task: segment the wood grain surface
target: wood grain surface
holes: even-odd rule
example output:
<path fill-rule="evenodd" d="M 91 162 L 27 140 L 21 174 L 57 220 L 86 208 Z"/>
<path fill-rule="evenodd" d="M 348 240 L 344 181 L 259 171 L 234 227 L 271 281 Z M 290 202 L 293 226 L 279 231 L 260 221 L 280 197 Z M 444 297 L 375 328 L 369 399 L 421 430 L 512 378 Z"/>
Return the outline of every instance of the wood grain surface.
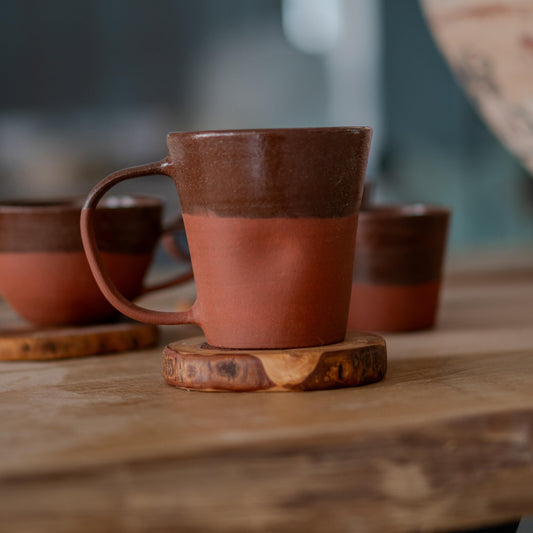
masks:
<path fill-rule="evenodd" d="M 533 253 L 529 253 L 530 263 L 508 264 L 508 256 L 452 272 L 445 281 L 439 326 L 433 331 L 386 336 L 389 364 L 386 380 L 365 387 L 294 394 L 205 394 L 170 388 L 160 375 L 161 348 L 167 343 L 199 334 L 193 327 L 165 327 L 159 348 L 110 356 L 41 362 L 0 362 L 0 531 L 18 532 L 161 531 L 223 532 L 381 532 L 442 531 L 486 526 L 533 513 Z M 182 293 L 173 290 L 158 304 L 174 309 Z"/>
<path fill-rule="evenodd" d="M 205 337 L 201 336 L 172 343 L 164 348 L 162 362 L 162 376 L 171 385 L 188 390 L 252 392 L 310 391 L 359 386 L 379 381 L 385 376 L 387 364 L 386 345 L 383 338 L 374 334 L 355 332 L 349 332 L 344 342 L 323 346 L 278 350 L 227 350 L 210 347 L 206 344 Z"/>
<path fill-rule="evenodd" d="M 158 331 L 156 326 L 129 321 L 95 325 L 63 327 L 39 327 L 14 319 L 0 323 L 0 360 L 9 361 L 23 361 L 61 359 L 118 352 L 146 348 L 157 343 Z"/>

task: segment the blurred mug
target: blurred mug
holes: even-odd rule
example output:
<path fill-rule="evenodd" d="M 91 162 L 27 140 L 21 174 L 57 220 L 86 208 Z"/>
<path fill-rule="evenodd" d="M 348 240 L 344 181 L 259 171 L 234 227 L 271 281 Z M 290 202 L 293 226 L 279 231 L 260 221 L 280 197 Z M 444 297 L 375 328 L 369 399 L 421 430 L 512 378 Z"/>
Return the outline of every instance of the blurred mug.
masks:
<path fill-rule="evenodd" d="M 38 325 L 49 326 L 85 324 L 109 321 L 119 315 L 104 297 L 95 282 L 84 253 L 79 226 L 83 198 L 64 199 L 8 201 L 0 202 L 0 293 L 11 307 L 22 317 Z M 169 236 L 175 231 L 182 228 L 182 221 L 176 220 L 163 230 L 161 221 L 163 205 L 159 198 L 144 196 L 116 196 L 107 198 L 95 213 L 95 228 L 97 241 L 105 267 L 114 282 L 127 297 L 133 299 L 141 294 L 190 279 L 192 274 L 188 273 L 162 284 L 151 287 L 143 287 L 143 280 L 152 260 L 155 247 L 161 236 Z M 169 239 L 167 246 L 173 246 Z"/>
<path fill-rule="evenodd" d="M 343 341 L 346 332 L 357 219 L 371 138 L 371 129 L 366 127 L 346 127 L 170 133 L 167 138 L 169 156 L 162 161 L 119 171 L 109 176 L 92 190 L 82 211 L 81 226 L 86 253 L 97 282 L 109 301 L 123 313 L 137 320 L 158 324 L 199 324 L 211 346 L 240 349 L 267 349 L 322 345 Z M 188 311 L 171 313 L 149 310 L 131 303 L 111 281 L 97 251 L 94 236 L 94 210 L 100 198 L 110 187 L 126 179 L 151 174 L 163 174 L 173 178 L 179 194 L 197 290 L 197 301 Z"/>
<path fill-rule="evenodd" d="M 450 212 L 442 207 L 415 204 L 396 206 L 369 206 L 360 211 L 353 274 L 353 282 L 348 327 L 353 330 L 387 331 L 391 332 L 424 329 L 432 327 L 435 321 L 438 307 L 441 279 Z"/>

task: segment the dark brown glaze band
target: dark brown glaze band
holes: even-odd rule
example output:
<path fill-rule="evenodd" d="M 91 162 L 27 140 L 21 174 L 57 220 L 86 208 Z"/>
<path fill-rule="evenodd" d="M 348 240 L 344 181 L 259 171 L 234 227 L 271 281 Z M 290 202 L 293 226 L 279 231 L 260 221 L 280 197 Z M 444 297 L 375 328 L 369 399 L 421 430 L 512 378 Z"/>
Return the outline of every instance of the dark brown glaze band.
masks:
<path fill-rule="evenodd" d="M 430 282 L 440 279 L 441 275 L 450 213 L 448 209 L 431 206 L 413 205 L 398 207 L 389 206 L 381 208 L 377 207 L 363 210 L 359 213 L 359 217 L 353 275 L 354 283 L 368 283 L 398 285 Z"/>
<path fill-rule="evenodd" d="M 0 252 L 82 252 L 83 248 L 79 226 L 80 215 L 84 199 L 80 197 L 38 201 L 6 201 L 0 203 Z M 114 196 L 102 201 L 96 212 L 95 230 L 100 250 L 117 253 L 136 254 L 151 253 L 161 233 L 162 202 L 156 198 L 137 196 Z"/>
<path fill-rule="evenodd" d="M 343 217 L 353 215 L 359 207 L 372 132 L 370 127 L 350 128 L 313 128 L 170 133 L 167 138 L 170 157 L 170 172 L 176 183 L 183 212 L 189 214 L 214 214 L 225 217 L 262 218 L 285 217 Z"/>

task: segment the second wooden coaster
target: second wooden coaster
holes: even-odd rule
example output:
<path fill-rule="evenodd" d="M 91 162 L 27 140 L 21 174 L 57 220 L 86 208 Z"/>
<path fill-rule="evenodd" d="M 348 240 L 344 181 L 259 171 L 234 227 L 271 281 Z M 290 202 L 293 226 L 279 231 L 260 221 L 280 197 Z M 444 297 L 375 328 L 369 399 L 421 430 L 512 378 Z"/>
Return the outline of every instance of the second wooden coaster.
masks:
<path fill-rule="evenodd" d="M 238 391 L 242 392 L 263 391 L 306 391 L 358 386 L 379 381 L 385 376 L 387 364 L 386 344 L 383 338 L 375 334 L 349 332 L 344 342 L 325 346 L 279 350 L 229 350 L 213 348 L 205 344 L 205 337 L 197 337 L 175 342 L 165 347 L 162 362 L 162 375 L 169 384 L 180 388 L 207 391 Z"/>
<path fill-rule="evenodd" d="M 18 321 L 1 325 L 0 330 L 0 360 L 20 361 L 25 360 L 40 360 L 59 359 L 125 351 L 146 348 L 153 345 L 157 342 L 158 330 L 156 326 L 127 321 L 96 325 L 42 328 Z"/>

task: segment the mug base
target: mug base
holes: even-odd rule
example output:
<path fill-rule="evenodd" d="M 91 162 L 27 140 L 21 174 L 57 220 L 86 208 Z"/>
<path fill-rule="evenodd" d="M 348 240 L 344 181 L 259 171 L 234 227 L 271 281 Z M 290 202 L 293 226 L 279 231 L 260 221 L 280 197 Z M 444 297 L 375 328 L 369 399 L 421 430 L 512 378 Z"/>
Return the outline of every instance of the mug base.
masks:
<path fill-rule="evenodd" d="M 376 334 L 349 332 L 345 340 L 339 343 L 321 346 L 280 350 L 223 350 L 206 346 L 204 337 L 194 337 L 169 344 L 163 349 L 162 374 L 168 384 L 182 389 L 203 391 L 265 392 L 322 390 L 358 386 L 377 382 L 384 378 L 387 366 L 387 354 L 385 340 Z"/>

